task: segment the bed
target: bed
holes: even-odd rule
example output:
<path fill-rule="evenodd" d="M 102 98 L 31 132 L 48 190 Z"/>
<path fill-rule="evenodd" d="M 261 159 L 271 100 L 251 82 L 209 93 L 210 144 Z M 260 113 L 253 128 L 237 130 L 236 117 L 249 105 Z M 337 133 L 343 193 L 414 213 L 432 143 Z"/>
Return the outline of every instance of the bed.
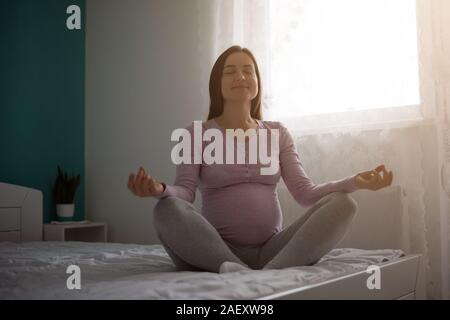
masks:
<path fill-rule="evenodd" d="M 237 299 L 260 300 L 287 299 L 424 299 L 423 269 L 420 255 L 405 255 L 400 249 L 389 249 L 367 250 L 351 248 L 337 248 L 331 251 L 313 266 L 292 267 L 280 270 L 250 270 L 221 274 L 205 272 L 178 271 L 161 245 L 147 245 L 98 242 L 62 241 L 34 241 L 26 235 L 28 229 L 21 230 L 20 222 L 30 216 L 42 213 L 42 207 L 31 211 L 28 203 L 26 210 L 18 210 L 19 214 L 26 212 L 26 216 L 22 215 L 14 232 L 19 241 L 0 241 L 0 299 L 184 299 L 188 300 L 207 299 Z M 68 283 L 72 275 L 70 265 L 79 267 L 80 289 L 68 289 Z M 380 288 L 369 289 L 368 284 L 377 272 L 368 270 L 368 266 L 379 266 Z M 0 190 L 3 195 L 7 185 L 2 183 Z M 8 197 L 2 199 L 12 199 L 10 192 Z M 23 194 L 24 190 L 15 188 Z M 33 191 L 25 190 L 27 195 Z M 9 218 L 3 221 L 13 221 Z"/>
<path fill-rule="evenodd" d="M 417 297 L 420 256 L 416 255 L 404 256 L 402 250 L 366 250 L 347 248 L 334 249 L 313 266 L 288 268 L 281 270 L 264 270 L 242 271 L 223 274 L 203 272 L 177 271 L 162 246 L 109 243 L 35 241 L 19 243 L 7 242 L 0 243 L 0 299 L 262 299 L 412 299 Z M 367 281 L 372 274 L 366 272 L 369 265 L 380 265 L 381 279 L 381 289 L 368 290 Z M 71 274 L 66 272 L 70 265 L 77 265 L 80 269 L 80 289 L 68 290 L 67 281 Z"/>

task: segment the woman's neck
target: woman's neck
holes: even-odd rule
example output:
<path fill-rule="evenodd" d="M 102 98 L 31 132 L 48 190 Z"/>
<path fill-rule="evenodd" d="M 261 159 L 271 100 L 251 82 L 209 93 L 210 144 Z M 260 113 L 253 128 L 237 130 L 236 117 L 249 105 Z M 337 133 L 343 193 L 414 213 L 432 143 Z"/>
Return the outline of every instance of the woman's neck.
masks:
<path fill-rule="evenodd" d="M 227 129 L 234 129 L 241 128 L 245 130 L 252 128 L 256 128 L 257 124 L 255 120 L 251 117 L 250 110 L 250 105 L 240 105 L 228 103 L 224 105 L 224 111 L 219 117 L 215 118 L 216 122 L 223 127 Z"/>

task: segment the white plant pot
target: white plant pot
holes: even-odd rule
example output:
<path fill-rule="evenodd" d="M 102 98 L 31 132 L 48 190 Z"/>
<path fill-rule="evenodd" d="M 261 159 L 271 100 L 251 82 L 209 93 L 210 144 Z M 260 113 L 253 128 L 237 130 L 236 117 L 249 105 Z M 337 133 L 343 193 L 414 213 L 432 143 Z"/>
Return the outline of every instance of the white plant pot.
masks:
<path fill-rule="evenodd" d="M 57 209 L 57 215 L 58 217 L 69 218 L 74 216 L 74 209 L 75 205 L 73 204 L 58 204 L 56 205 Z"/>

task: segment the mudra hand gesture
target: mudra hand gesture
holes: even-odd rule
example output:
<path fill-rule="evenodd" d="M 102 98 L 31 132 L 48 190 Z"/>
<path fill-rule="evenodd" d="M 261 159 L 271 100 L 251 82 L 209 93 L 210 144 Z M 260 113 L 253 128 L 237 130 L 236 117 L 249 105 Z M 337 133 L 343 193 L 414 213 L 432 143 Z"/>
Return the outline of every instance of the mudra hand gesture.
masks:
<path fill-rule="evenodd" d="M 358 187 L 363 189 L 376 190 L 386 187 L 392 184 L 393 176 L 392 171 L 387 171 L 384 165 L 380 165 L 371 171 L 366 171 L 358 174 L 355 179 L 355 182 Z"/>
<path fill-rule="evenodd" d="M 128 183 L 128 187 L 131 192 L 135 195 L 141 197 L 148 197 L 157 196 L 163 193 L 164 189 L 163 185 L 158 181 L 152 177 L 147 173 L 143 167 L 141 167 L 136 175 L 132 174 L 129 175 Z"/>

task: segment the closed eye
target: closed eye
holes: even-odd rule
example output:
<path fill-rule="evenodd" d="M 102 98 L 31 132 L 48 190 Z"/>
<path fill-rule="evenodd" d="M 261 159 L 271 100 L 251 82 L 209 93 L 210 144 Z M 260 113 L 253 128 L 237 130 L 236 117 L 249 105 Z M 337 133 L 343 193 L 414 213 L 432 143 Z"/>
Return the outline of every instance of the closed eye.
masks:
<path fill-rule="evenodd" d="M 243 72 L 247 74 L 253 74 L 253 71 L 251 70 L 244 70 Z M 224 72 L 224 74 L 233 74 L 236 72 L 234 71 L 226 71 L 228 72 Z"/>

